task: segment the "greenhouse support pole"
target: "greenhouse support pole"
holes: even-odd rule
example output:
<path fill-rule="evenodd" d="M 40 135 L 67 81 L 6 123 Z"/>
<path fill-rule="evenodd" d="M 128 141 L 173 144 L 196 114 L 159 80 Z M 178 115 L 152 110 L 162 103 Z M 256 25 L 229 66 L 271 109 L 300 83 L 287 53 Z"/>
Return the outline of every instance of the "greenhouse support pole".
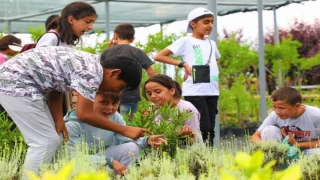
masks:
<path fill-rule="evenodd" d="M 258 19 L 259 39 L 259 50 L 258 48 L 259 56 L 259 77 L 260 105 L 260 113 L 262 122 L 266 117 L 267 115 L 266 108 L 266 96 L 265 92 L 266 88 L 266 77 L 265 72 L 264 53 L 264 43 L 263 24 L 263 0 L 257 0 L 258 4 Z"/>
<path fill-rule="evenodd" d="M 209 37 L 209 39 L 211 39 L 217 42 L 217 13 L 218 15 L 217 6 L 217 0 L 207 0 L 207 2 L 208 10 L 212 11 L 214 14 L 214 25 L 213 30 Z M 219 116 L 217 113 L 215 120 L 215 125 L 214 129 L 215 133 L 214 144 L 215 147 L 219 148 L 220 142 L 220 127 Z M 219 102 L 217 106 L 219 107 Z"/>
<path fill-rule="evenodd" d="M 208 10 L 212 11 L 214 14 L 214 25 L 213 30 L 209 37 L 211 39 L 215 41 L 216 43 L 217 41 L 217 19 L 218 15 L 217 11 L 218 13 L 217 8 L 217 0 L 208 0 Z"/>
<path fill-rule="evenodd" d="M 109 41 L 110 39 L 110 5 L 109 0 L 105 0 L 105 16 L 106 20 L 105 25 L 106 23 L 106 30 L 105 28 L 106 37 Z"/>
<path fill-rule="evenodd" d="M 163 31 L 163 23 L 160 23 L 160 31 L 162 32 L 161 37 L 162 42 L 163 40 L 163 36 L 164 32 Z"/>
<path fill-rule="evenodd" d="M 11 21 L 9 21 L 7 22 L 8 26 L 8 34 L 11 34 L 12 32 L 12 25 Z"/>
<path fill-rule="evenodd" d="M 276 7 L 273 7 L 274 22 L 274 38 L 275 44 L 279 42 L 279 34 L 277 20 Z"/>
<path fill-rule="evenodd" d="M 273 7 L 274 23 L 274 43 L 275 45 L 279 43 L 279 38 L 280 40 L 279 34 L 277 20 L 276 7 Z M 281 69 L 279 66 L 278 73 L 278 88 L 281 88 L 282 84 L 282 74 Z"/>

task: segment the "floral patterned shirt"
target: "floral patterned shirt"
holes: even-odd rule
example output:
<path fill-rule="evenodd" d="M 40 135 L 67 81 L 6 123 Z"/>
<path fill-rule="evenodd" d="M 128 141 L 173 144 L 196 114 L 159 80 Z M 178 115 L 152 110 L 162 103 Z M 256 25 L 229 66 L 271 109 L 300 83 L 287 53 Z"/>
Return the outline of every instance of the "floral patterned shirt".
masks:
<path fill-rule="evenodd" d="M 47 92 L 54 90 L 64 92 L 71 90 L 75 90 L 88 99 L 94 101 L 96 93 L 103 79 L 103 69 L 100 63 L 99 56 L 65 47 L 50 46 L 46 47 L 40 47 L 27 51 L 16 56 L 9 61 L 1 65 L 0 66 L 0 93 L 12 96 L 28 96 L 34 99 L 42 98 L 46 97 Z"/>

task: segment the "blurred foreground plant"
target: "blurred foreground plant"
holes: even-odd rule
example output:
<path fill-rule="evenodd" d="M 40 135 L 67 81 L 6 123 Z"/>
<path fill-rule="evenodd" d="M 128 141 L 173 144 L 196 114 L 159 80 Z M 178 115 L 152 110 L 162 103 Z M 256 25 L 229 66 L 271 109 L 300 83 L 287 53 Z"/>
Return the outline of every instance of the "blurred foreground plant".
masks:
<path fill-rule="evenodd" d="M 220 178 L 230 180 L 244 179 L 251 180 L 268 180 L 272 179 L 277 180 L 298 180 L 302 178 L 302 174 L 300 166 L 296 165 L 291 166 L 287 169 L 283 171 L 274 171 L 272 167 L 276 164 L 276 160 L 272 160 L 263 167 L 264 159 L 264 154 L 260 149 L 251 155 L 243 152 L 237 152 L 236 156 L 234 159 L 234 164 L 231 168 L 232 173 L 230 173 L 230 170 L 224 169 Z"/>
<path fill-rule="evenodd" d="M 29 176 L 31 180 L 66 180 L 70 179 L 70 175 L 73 167 L 74 162 L 70 162 L 67 164 L 55 174 L 56 173 L 47 172 L 46 171 L 42 177 L 38 177 L 37 175 L 32 172 L 29 172 Z M 73 178 L 71 179 L 78 180 L 108 180 L 111 178 L 107 175 L 109 174 L 105 171 L 102 171 L 98 172 L 81 172 Z"/>

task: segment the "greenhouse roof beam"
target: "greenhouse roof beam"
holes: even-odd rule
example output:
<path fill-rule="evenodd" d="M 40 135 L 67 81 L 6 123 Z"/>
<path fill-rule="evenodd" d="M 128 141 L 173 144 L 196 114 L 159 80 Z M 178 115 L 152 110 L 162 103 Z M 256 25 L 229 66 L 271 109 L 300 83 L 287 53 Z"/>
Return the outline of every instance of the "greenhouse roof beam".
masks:
<path fill-rule="evenodd" d="M 0 22 L 11 21 L 16 21 L 20 19 L 34 17 L 38 16 L 43 15 L 54 13 L 62 11 L 62 10 L 64 7 L 64 6 L 60 8 L 56 8 L 45 11 L 37 12 L 38 13 L 33 13 L 17 16 L 10 17 L 8 18 L 4 17 L 0 17 Z M 88 2 L 86 3 L 92 4 L 101 3 L 97 1 L 91 1 L 93 2 Z"/>
<path fill-rule="evenodd" d="M 181 1 L 167 0 L 163 1 L 159 0 L 108 0 L 111 2 L 122 2 L 139 3 L 158 4 L 168 4 L 187 5 L 206 5 L 209 3 L 206 1 Z M 253 2 L 236 2 L 232 1 L 226 2 L 219 2 L 218 0 L 217 5 L 230 6 L 257 6 L 257 3 Z M 273 7 L 283 5 L 283 2 L 280 2 L 276 3 L 263 3 L 264 7 Z"/>
<path fill-rule="evenodd" d="M 132 24 L 158 24 L 163 22 L 155 21 L 127 21 L 115 20 L 111 20 L 110 23 L 115 24 L 127 23 Z M 44 19 L 19 19 L 14 21 L 19 22 L 36 22 L 41 23 L 47 21 Z M 102 20 L 98 20 L 94 22 L 97 24 L 103 24 L 106 22 Z"/>

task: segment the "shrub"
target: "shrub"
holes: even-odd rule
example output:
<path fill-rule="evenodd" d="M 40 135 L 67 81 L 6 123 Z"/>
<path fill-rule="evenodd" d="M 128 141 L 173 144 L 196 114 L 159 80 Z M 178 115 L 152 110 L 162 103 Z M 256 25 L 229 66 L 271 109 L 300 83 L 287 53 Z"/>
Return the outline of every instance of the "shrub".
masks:
<path fill-rule="evenodd" d="M 318 155 L 302 155 L 297 161 L 292 164 L 294 165 L 298 165 L 302 168 L 301 169 L 303 176 L 302 180 L 316 180 L 320 179 L 320 165 L 319 167 L 320 161 L 320 156 Z"/>
<path fill-rule="evenodd" d="M 277 160 L 273 168 L 277 170 L 282 169 L 282 167 L 286 167 L 289 162 L 288 153 L 289 149 L 289 145 L 285 144 L 282 144 L 276 141 L 267 141 L 265 142 L 257 143 L 252 145 L 251 149 L 249 151 L 250 154 L 257 151 L 257 150 L 261 150 L 264 154 L 264 164 L 266 164 L 272 160 L 276 159 Z"/>

